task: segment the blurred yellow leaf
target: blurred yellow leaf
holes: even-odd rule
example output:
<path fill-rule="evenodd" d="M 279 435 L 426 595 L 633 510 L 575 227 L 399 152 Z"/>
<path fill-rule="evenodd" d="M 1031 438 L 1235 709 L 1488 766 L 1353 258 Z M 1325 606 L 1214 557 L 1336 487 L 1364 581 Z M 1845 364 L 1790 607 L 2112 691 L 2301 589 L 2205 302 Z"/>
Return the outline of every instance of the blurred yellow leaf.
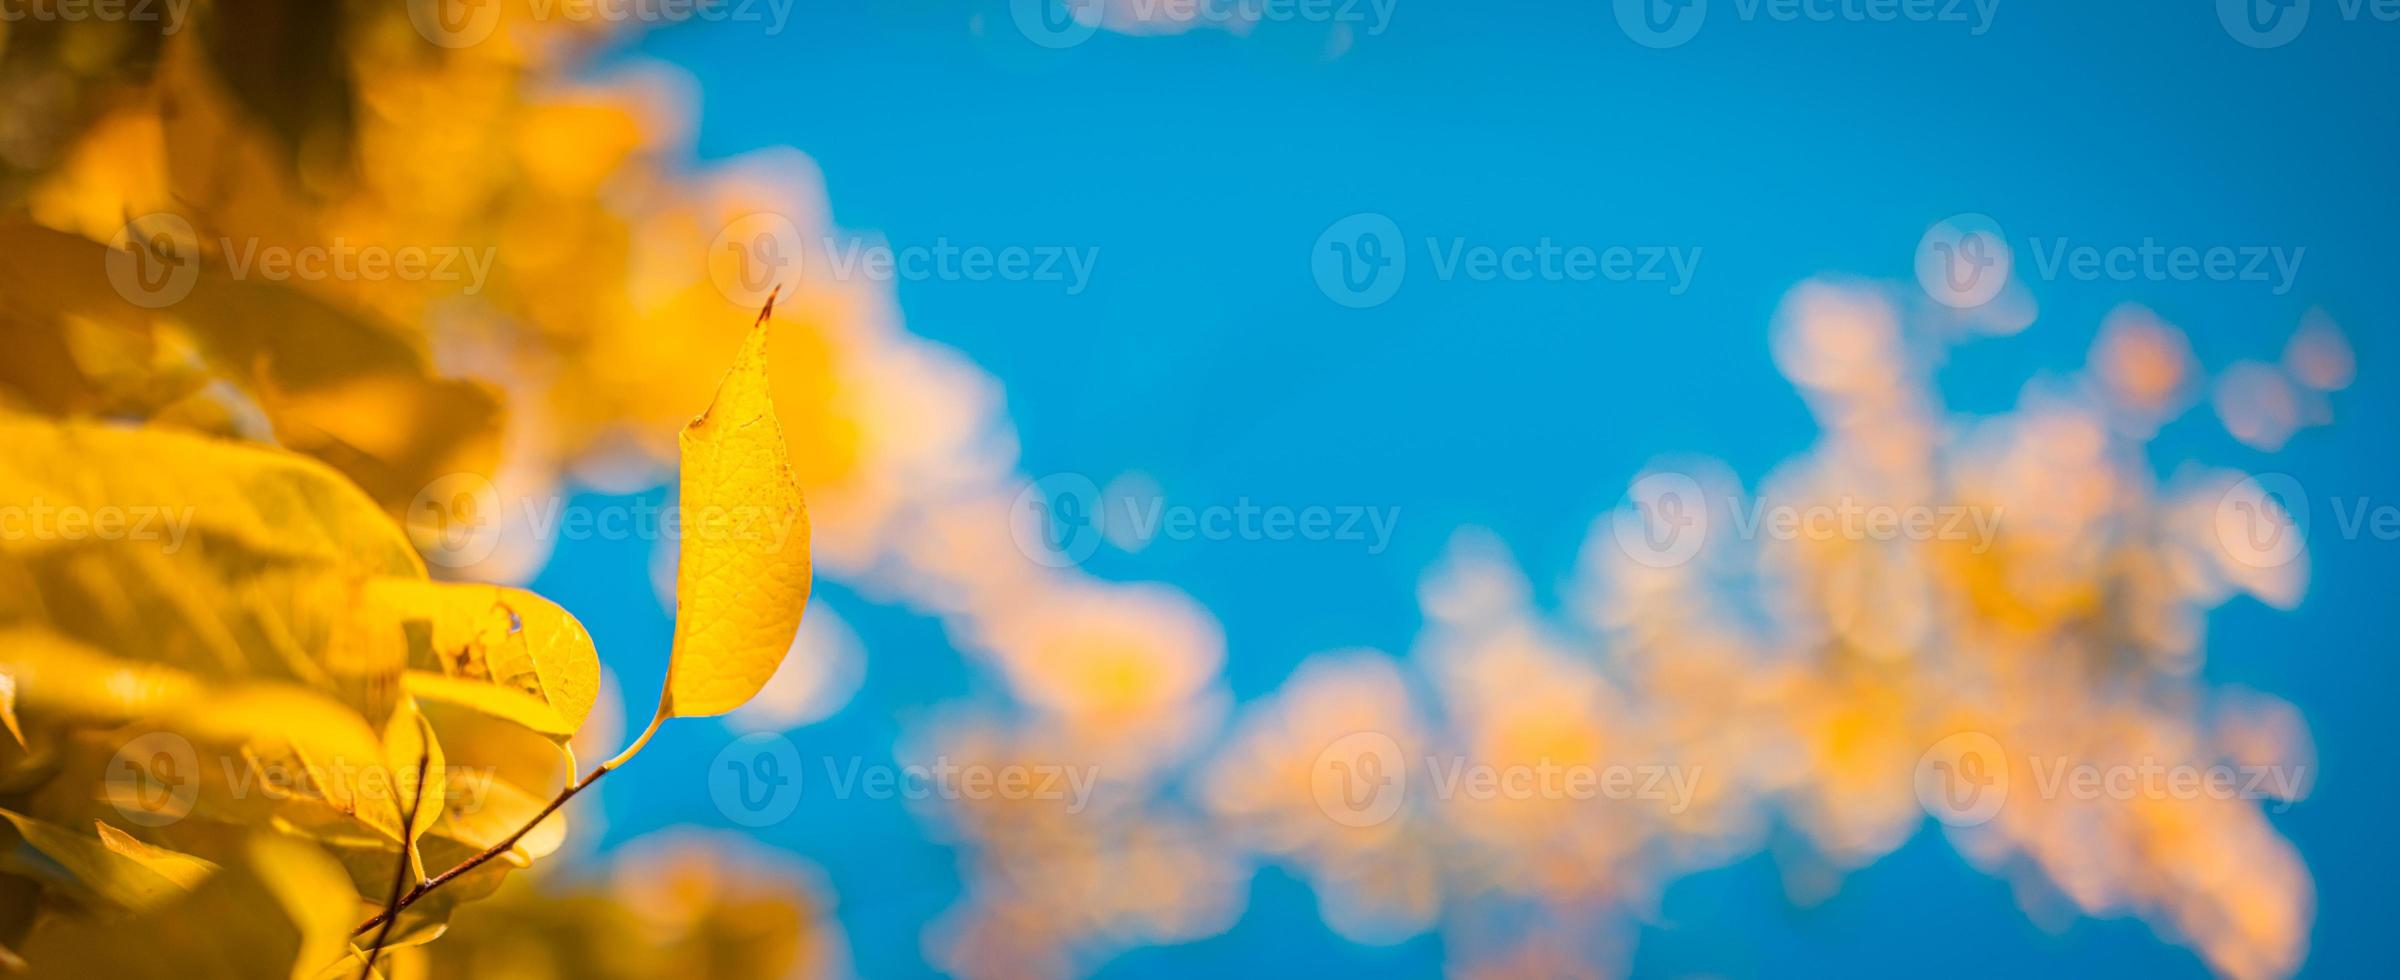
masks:
<path fill-rule="evenodd" d="M 20 748 L 28 747 L 22 727 L 17 715 L 16 681 L 14 675 L 4 670 L 0 670 L 0 724 L 4 724 L 9 734 Z"/>
<path fill-rule="evenodd" d="M 39 550 L 110 539 L 143 543 L 152 551 L 178 552 L 190 539 L 206 547 L 237 547 L 268 560 L 328 563 L 349 574 L 424 577 L 424 568 L 401 529 L 352 482 L 319 462 L 274 449 L 163 431 L 0 414 L 0 487 L 53 518 L 13 540 L 9 549 Z"/>
<path fill-rule="evenodd" d="M 292 838 L 258 833 L 241 846 L 238 857 L 187 893 L 179 893 L 126 921 L 110 922 L 79 918 L 46 919 L 26 942 L 26 960 L 38 964 L 45 975 L 170 980 L 193 978 L 312 977 L 351 954 L 349 936 L 360 900 L 340 866 L 315 846 Z"/>
<path fill-rule="evenodd" d="M 831 910 L 812 870 L 769 848 L 731 833 L 668 830 L 616 846 L 614 875 L 512 879 L 490 900 L 460 918 L 452 932 L 423 949 L 430 977 L 507 975 L 515 980 L 628 980 L 663 977 L 697 980 L 773 977 L 830 977 L 850 974 L 836 925 L 827 920 Z"/>
<path fill-rule="evenodd" d="M 414 701 L 461 706 L 497 719 L 473 737 L 487 741 L 534 740 L 554 761 L 596 697 L 598 665 L 589 635 L 566 611 L 532 593 L 492 586 L 432 583 L 397 525 L 352 485 L 321 464 L 277 450 L 167 432 L 0 415 L 0 488 L 32 503 L 40 524 L 0 542 L 0 674 L 16 684 L 18 714 L 32 724 L 100 729 L 142 722 L 214 752 L 182 807 L 234 823 L 270 819 L 329 840 L 397 841 L 421 757 L 434 777 L 416 832 L 456 833 L 482 846 L 506 835 L 496 822 L 532 813 L 517 797 L 549 792 L 535 766 L 511 764 L 498 790 L 479 784 L 453 800 L 445 774 L 463 764 L 462 779 L 492 783 L 493 749 L 442 745 L 442 727 L 420 728 Z M 120 739 L 87 740 L 79 751 L 116 751 Z M 75 814 L 72 788 L 61 791 L 59 817 Z M 122 518 L 100 534 L 102 516 Z"/>
<path fill-rule="evenodd" d="M 0 220 L 0 332 L 11 357 L 0 360 L 0 392 L 46 414 L 156 415 L 176 406 L 213 377 L 225 379 L 266 413 L 277 442 L 333 465 L 387 508 L 398 509 L 438 476 L 461 470 L 489 471 L 495 464 L 500 411 L 493 394 L 480 384 L 436 376 L 422 338 L 395 324 L 327 302 L 288 284 L 230 274 L 224 257 L 207 252 L 223 243 L 200 235 L 179 215 L 135 216 L 124 229 L 129 244 L 155 237 L 178 286 L 155 299 L 135 288 L 131 295 L 159 308 L 136 304 L 109 273 L 124 252 L 88 238 L 18 221 Z"/>
<path fill-rule="evenodd" d="M 762 313 L 707 410 L 681 432 L 681 508 L 684 518 L 677 577 L 677 624 L 661 717 L 709 716 L 729 712 L 752 698 L 775 672 L 797 632 L 810 587 L 807 515 L 770 399 L 766 360 L 767 316 Z"/>
<path fill-rule="evenodd" d="M 190 739 L 197 748 L 218 750 L 224 757 L 202 763 L 200 793 L 213 802 L 221 792 L 228 813 L 272 812 L 322 837 L 353 835 L 359 823 L 391 840 L 399 840 L 403 802 L 398 793 L 400 781 L 381 738 L 353 710 L 313 692 L 284 685 L 248 685 L 212 692 L 154 720 L 162 727 Z M 408 764 L 413 773 L 414 752 Z"/>
<path fill-rule="evenodd" d="M 255 683 L 213 684 L 171 667 L 125 660 L 34 629 L 1 630 L 0 669 L 22 679 L 28 715 L 41 723 L 113 726 L 140 721 L 164 729 L 200 765 L 195 773 L 176 773 L 177 787 L 189 793 L 166 804 L 134 798 L 141 787 L 112 779 L 101 794 L 120 810 L 162 812 L 175 819 L 194 807 L 210 813 L 275 815 L 337 836 L 355 823 L 397 840 L 400 812 L 391 795 L 396 777 L 381 740 L 354 710 L 321 694 L 289 684 Z M 132 740 L 103 739 L 98 749 L 121 752 Z M 202 764 L 197 750 L 208 750 L 216 756 Z"/>
<path fill-rule="evenodd" d="M 110 851 L 143 866 L 187 890 L 195 887 L 216 870 L 216 866 L 204 860 L 166 848 L 144 842 L 104 822 L 94 822 L 101 843 Z"/>
<path fill-rule="evenodd" d="M 0 628 L 0 671 L 16 679 L 24 691 L 24 708 L 39 721 L 87 721 L 111 724 L 165 710 L 168 706 L 185 703 L 198 695 L 198 684 L 183 672 L 157 665 L 126 662 L 39 628 Z"/>
<path fill-rule="evenodd" d="M 569 748 L 548 737 L 476 707 L 429 700 L 420 705 L 447 754 L 453 776 L 446 807 L 434 832 L 480 849 L 495 844 L 529 823 L 574 775 L 574 760 Z M 567 822 L 563 811 L 552 813 L 512 849 L 525 859 L 538 859 L 556 850 L 563 841 Z"/>
<path fill-rule="evenodd" d="M 142 857 L 131 856 L 99 837 L 89 836 L 9 810 L 0 809 L 0 870 L 22 874 L 77 895 L 106 903 L 107 910 L 146 910 L 180 897 L 207 872 L 205 862 L 151 847 Z M 181 861 L 168 861 L 168 854 Z"/>
<path fill-rule="evenodd" d="M 413 701 L 408 701 L 388 719 L 383 734 L 385 770 L 391 780 L 388 791 L 400 812 L 412 843 L 423 836 L 447 804 L 449 770 L 444 749 Z M 409 854 L 415 874 L 422 876 L 423 868 L 414 866 L 416 855 L 413 850 Z"/>

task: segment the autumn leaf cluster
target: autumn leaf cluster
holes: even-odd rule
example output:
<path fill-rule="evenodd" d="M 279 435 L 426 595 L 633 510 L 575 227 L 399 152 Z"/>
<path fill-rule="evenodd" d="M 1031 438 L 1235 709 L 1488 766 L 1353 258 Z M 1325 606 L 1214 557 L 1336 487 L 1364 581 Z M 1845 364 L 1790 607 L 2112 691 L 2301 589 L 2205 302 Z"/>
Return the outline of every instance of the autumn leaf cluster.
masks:
<path fill-rule="evenodd" d="M 780 538 L 693 536 L 682 543 L 679 623 L 657 719 L 624 755 L 593 768 L 569 747 L 601 692 L 599 652 L 571 612 L 523 588 L 436 578 L 404 521 L 411 496 L 446 472 L 492 473 L 500 457 L 503 393 L 435 370 L 414 308 L 369 284 L 281 282 L 238 274 L 210 238 L 326 220 L 343 194 L 312 185 L 312 174 L 350 171 L 367 144 L 355 114 L 375 92 L 353 76 L 407 22 L 358 4 L 200 4 L 191 33 L 164 36 L 140 23 L 33 20 L 11 24 L 4 43 L 0 176 L 0 497 L 11 520 L 0 542 L 0 966 L 79 976 L 355 975 L 372 969 L 367 948 L 431 942 L 460 910 L 559 849 L 571 816 L 559 801 L 628 758 L 664 719 L 725 713 L 756 694 L 787 651 L 809 591 L 808 523 L 767 388 L 767 316 L 750 331 L 714 399 L 680 439 L 685 507 L 772 513 Z M 131 149 L 95 178 L 89 154 L 112 145 Z M 115 207 L 117 232 L 96 235 L 90 206 Z"/>

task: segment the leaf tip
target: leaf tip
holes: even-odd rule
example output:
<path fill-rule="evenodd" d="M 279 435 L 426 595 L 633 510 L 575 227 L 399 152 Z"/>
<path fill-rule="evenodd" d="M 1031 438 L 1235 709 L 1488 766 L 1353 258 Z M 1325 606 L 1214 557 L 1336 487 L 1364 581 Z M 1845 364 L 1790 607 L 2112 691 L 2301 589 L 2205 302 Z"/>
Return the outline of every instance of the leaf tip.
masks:
<path fill-rule="evenodd" d="M 772 314 L 775 303 L 780 293 L 781 285 L 779 284 L 771 289 L 770 294 L 765 301 L 754 325 L 755 327 L 765 324 Z"/>

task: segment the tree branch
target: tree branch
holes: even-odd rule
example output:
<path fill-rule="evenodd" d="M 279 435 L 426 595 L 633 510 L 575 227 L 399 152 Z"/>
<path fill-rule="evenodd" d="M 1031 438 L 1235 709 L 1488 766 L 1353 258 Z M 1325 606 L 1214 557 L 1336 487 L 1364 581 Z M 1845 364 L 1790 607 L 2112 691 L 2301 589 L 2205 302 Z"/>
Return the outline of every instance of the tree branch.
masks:
<path fill-rule="evenodd" d="M 403 819 L 398 867 L 395 871 L 380 930 L 368 947 L 360 980 L 372 980 L 377 956 L 385 944 L 396 921 L 396 913 L 402 894 L 402 888 L 416 865 L 415 824 L 421 812 L 432 744 L 430 731 L 423 728 L 420 720 L 422 747 L 416 769 L 416 780 L 409 808 Z"/>
<path fill-rule="evenodd" d="M 468 872 L 513 848 L 517 842 L 575 795 L 611 770 L 607 764 L 603 764 L 581 779 L 563 790 L 524 825 L 507 837 L 436 876 L 421 881 L 404 895 L 398 895 L 383 912 L 368 920 L 355 929 L 353 935 L 358 935 L 380 926 L 388 928 L 399 913 L 439 886 Z"/>
<path fill-rule="evenodd" d="M 667 716 L 663 703 L 662 708 L 639 737 L 619 755 L 602 763 L 581 779 L 565 788 L 525 824 L 507 837 L 436 876 L 424 880 L 389 903 L 384 911 L 364 922 L 354 930 L 353 936 L 361 935 L 380 926 L 388 929 L 399 913 L 436 888 L 507 852 L 544 820 L 577 794 L 628 760 L 651 739 Z"/>

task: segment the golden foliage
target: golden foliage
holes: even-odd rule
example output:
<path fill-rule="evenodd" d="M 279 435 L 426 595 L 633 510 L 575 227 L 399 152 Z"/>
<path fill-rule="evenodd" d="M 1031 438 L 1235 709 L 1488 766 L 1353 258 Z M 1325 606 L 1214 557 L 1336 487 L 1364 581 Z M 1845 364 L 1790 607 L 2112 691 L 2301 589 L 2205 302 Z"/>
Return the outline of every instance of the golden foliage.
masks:
<path fill-rule="evenodd" d="M 351 927 L 383 906 L 394 879 L 461 869 L 442 889 L 411 893 L 390 941 L 415 944 L 438 935 L 453 910 L 561 845 L 565 818 L 545 812 L 576 775 L 569 746 L 601 686 L 592 641 L 572 615 L 540 596 L 507 586 L 432 581 L 409 533 L 445 474 L 500 475 L 504 438 L 516 473 L 552 472 L 593 442 L 637 432 L 636 445 L 659 446 L 671 400 L 695 403 L 708 375 L 645 357 L 637 386 L 610 375 L 516 398 L 506 427 L 499 404 L 519 365 L 464 358 L 476 381 L 436 368 L 461 352 L 525 343 L 578 360 L 641 331 L 703 329 L 730 311 L 590 274 L 623 267 L 629 224 L 607 204 L 632 169 L 655 166 L 650 123 L 609 99 L 532 97 L 527 66 L 557 53 L 517 11 L 495 43 L 452 49 L 426 43 L 402 6 L 293 1 L 194 7 L 179 31 L 136 20 L 11 20 L 0 69 L 0 336 L 0 487 L 36 523 L 0 541 L 1 808 L 13 829 L 0 940 L 47 972 L 79 934 L 134 914 L 167 915 L 228 940 L 212 947 L 195 934 L 183 975 L 312 973 L 349 949 Z M 717 402 L 687 433 L 688 607 L 663 717 L 730 711 L 763 686 L 789 646 L 808 592 L 808 527 L 768 396 L 763 315 Z M 273 256 L 344 256 L 347 248 L 399 256 L 388 267 L 276 268 Z M 285 901 L 195 904 L 192 888 L 272 893 Z M 141 972 L 145 949 L 120 945 L 91 968 Z M 732 348 L 680 342 L 665 347 L 691 369 Z M 772 519 L 723 534 L 708 515 L 746 508 Z M 735 597 L 753 573 L 778 583 L 773 597 Z M 514 337 L 482 331 L 500 317 L 534 326 Z M 661 396 L 632 412 L 606 390 Z M 407 275 L 409 249 L 446 265 Z M 566 331 L 563 317 L 611 327 Z M 243 935 L 261 927 L 299 942 Z"/>
<path fill-rule="evenodd" d="M 337 920 L 333 946 L 239 943 L 193 952 L 200 964 L 225 956 L 316 956 L 288 963 L 318 966 L 347 948 L 347 929 L 375 909 L 406 837 L 430 860 L 451 859 L 497 841 L 492 822 L 510 815 L 509 792 L 546 800 L 549 778 L 502 769 L 496 784 L 478 741 L 511 735 L 556 758 L 593 699 L 598 665 L 589 637 L 564 610 L 518 590 L 432 583 L 395 523 L 347 478 L 303 456 L 158 428 L 130 428 L 0 417 L 0 485 L 54 521 L 1 541 L 0 672 L 10 678 L 22 744 L 7 752 L 5 805 L 26 846 L 50 857 L 42 900 L 12 909 L 11 934 L 31 933 L 25 955 L 41 965 L 40 950 L 108 947 L 107 943 L 45 942 L 50 932 L 153 908 L 156 903 L 120 884 L 162 867 L 177 897 L 196 883 L 193 867 L 243 867 L 286 834 L 342 875 L 338 893 L 290 859 L 243 887 L 273 891 L 309 914 L 289 923 L 310 935 L 326 914 Z M 278 905 L 264 904 L 255 919 L 269 923 Z"/>
<path fill-rule="evenodd" d="M 577 79 L 590 31 L 501 2 L 487 43 L 428 45 L 399 3 L 197 1 L 191 30 L 36 19 L 0 26 L 0 492 L 78 523 L 0 542 L 0 952 L 62 975 L 357 973 L 352 927 L 381 905 L 402 857 L 417 876 L 504 852 L 411 902 L 391 941 L 431 941 L 462 902 L 485 902 L 428 955 L 435 971 L 736 975 L 808 968 L 816 910 L 770 898 L 644 910 L 615 894 L 538 892 L 508 878 L 563 846 L 563 817 L 529 825 L 575 776 L 569 744 L 600 689 L 592 642 L 569 613 L 530 592 L 427 574 L 519 582 L 548 546 L 513 526 L 494 555 L 443 554 L 441 536 L 401 533 L 458 517 L 426 490 L 463 474 L 521 501 L 575 480 L 617 490 L 651 485 L 683 450 L 685 508 L 756 508 L 773 535 L 680 540 L 673 677 L 657 718 L 727 711 L 766 685 L 806 603 L 811 558 L 942 618 L 963 651 L 990 661 L 1021 714 L 937 733 L 960 758 L 1102 769 L 1088 810 L 1036 804 L 952 806 L 931 817 L 960 840 L 966 896 L 928 939 L 933 959 L 961 973 L 1071 971 L 1096 951 L 1210 935 L 1234 919 L 1251 854 L 1300 864 L 1343 935 L 1388 942 L 1497 901 L 1535 906 L 1530 935 L 1453 937 L 1461 971 L 1560 973 L 1608 960 L 1607 938 L 1672 876 L 1758 849 L 1771 819 L 1787 819 L 1835 872 L 1874 860 L 1925 823 L 1907 772 L 1928 743 L 1971 728 L 2022 751 L 2104 765 L 2146 754 L 2204 762 L 2270 743 L 2305 745 L 2300 725 L 2208 717 L 2196 670 L 2203 612 L 2238 590 L 2287 607 L 2306 589 L 2306 560 L 2251 565 L 2208 542 L 2208 503 L 2239 475 L 2201 470 L 2158 486 L 2137 463 L 2148 435 L 2203 397 L 2240 440 L 2265 448 L 2326 417 L 2323 395 L 2352 383 L 2353 354 L 2329 320 L 2313 315 L 2276 364 L 2246 363 L 2205 384 L 2179 331 L 2137 307 L 2110 316 L 2087 377 L 1991 420 L 1943 414 L 1897 312 L 1871 291 L 1811 282 L 1787 303 L 1775 354 L 1827 432 L 1757 493 L 1802 506 L 1860 493 L 1887 504 L 1981 507 L 2010 516 L 1991 548 L 1800 539 L 1668 570 L 1625 561 L 1596 524 L 1568 616 L 1543 616 L 1506 552 L 1470 535 L 1424 587 L 1426 631 L 1408 662 L 1363 653 L 1313 660 L 1239 718 L 1205 771 L 1198 814 L 1162 787 L 1223 722 L 1225 636 L 1203 607 L 1171 587 L 1107 585 L 1019 554 L 1008 514 L 1025 488 L 991 377 L 897 328 L 887 295 L 855 281 L 748 282 L 714 240 L 767 215 L 813 234 L 829 223 L 804 159 L 772 153 L 693 173 L 671 78 Z M 2288 974 L 2305 954 L 2313 885 L 2254 802 L 2094 806 L 2030 800 L 1952 838 L 1979 864 L 2055 890 L 2094 915 L 2133 911 L 2183 936 L 2228 975 Z M 1371 825 L 1328 820 L 1323 752 L 1366 730 L 1415 759 L 1437 751 L 1497 765 L 1671 761 L 1697 770 L 1680 808 L 1421 798 Z M 450 250 L 458 276 L 262 276 L 259 253 L 350 244 Z M 788 287 L 772 366 L 763 324 L 737 331 L 775 285 Z M 728 357 L 734 363 L 707 414 L 670 440 Z M 810 488 L 823 540 L 814 542 L 794 480 Z M 129 922 L 154 944 L 110 943 Z"/>

